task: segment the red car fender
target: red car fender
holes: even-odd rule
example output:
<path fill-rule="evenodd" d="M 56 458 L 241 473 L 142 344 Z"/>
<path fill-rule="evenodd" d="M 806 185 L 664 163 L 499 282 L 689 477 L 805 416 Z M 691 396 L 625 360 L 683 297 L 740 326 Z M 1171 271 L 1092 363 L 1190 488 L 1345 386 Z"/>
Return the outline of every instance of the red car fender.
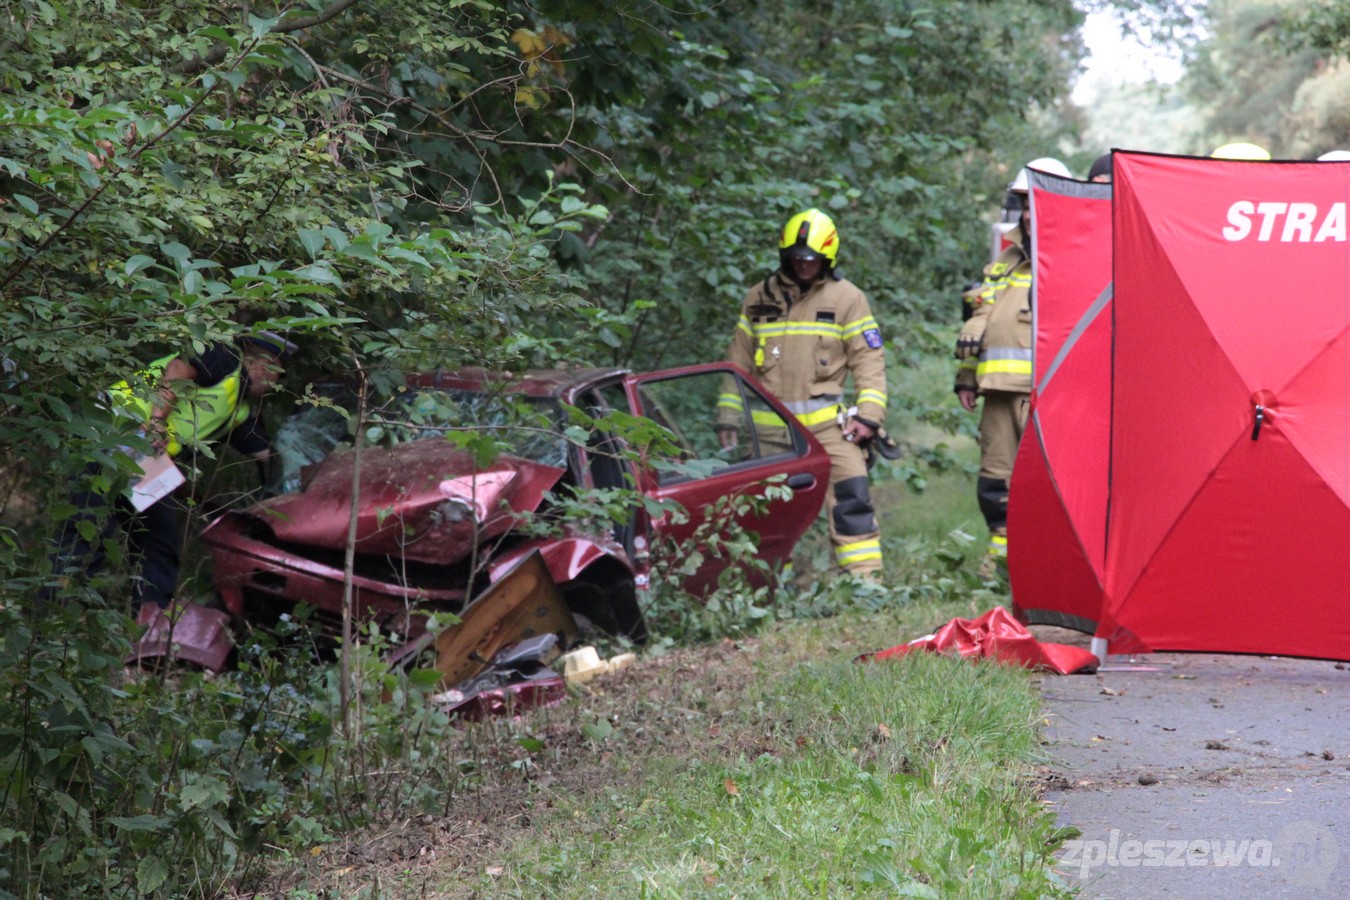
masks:
<path fill-rule="evenodd" d="M 633 565 L 617 545 L 604 543 L 588 538 L 576 536 L 568 536 L 563 538 L 544 538 L 528 541 L 492 557 L 488 567 L 489 577 L 494 582 L 521 559 L 537 549 L 554 580 L 559 586 L 573 580 L 598 560 L 609 558 L 616 560 L 629 572 L 633 572 Z"/>

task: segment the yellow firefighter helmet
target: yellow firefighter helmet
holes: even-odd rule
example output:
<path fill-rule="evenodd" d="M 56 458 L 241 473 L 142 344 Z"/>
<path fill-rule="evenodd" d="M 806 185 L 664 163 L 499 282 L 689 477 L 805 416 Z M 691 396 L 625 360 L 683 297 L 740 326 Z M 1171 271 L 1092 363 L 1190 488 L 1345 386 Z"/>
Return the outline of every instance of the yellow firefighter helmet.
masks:
<path fill-rule="evenodd" d="M 1241 160 L 1247 160 L 1266 161 L 1271 159 L 1270 153 L 1260 146 L 1245 142 L 1233 142 L 1218 147 L 1211 154 L 1211 158 Z"/>
<path fill-rule="evenodd" d="M 793 216 L 785 225 L 779 243 L 780 259 L 785 269 L 791 259 L 823 258 L 826 262 L 826 270 L 833 269 L 837 259 L 839 239 L 833 220 L 822 211 L 813 208 Z"/>

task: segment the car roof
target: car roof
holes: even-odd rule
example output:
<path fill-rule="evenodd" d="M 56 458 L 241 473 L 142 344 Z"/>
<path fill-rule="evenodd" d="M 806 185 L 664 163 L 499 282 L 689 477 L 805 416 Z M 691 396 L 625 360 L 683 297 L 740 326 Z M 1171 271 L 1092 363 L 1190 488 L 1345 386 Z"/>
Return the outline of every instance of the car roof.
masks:
<path fill-rule="evenodd" d="M 566 399 L 589 387 L 621 378 L 629 374 L 629 370 L 621 368 L 532 369 L 514 372 L 476 367 L 467 367 L 455 370 L 446 370 L 410 375 L 408 381 L 409 385 L 480 392 L 491 390 L 501 390 L 533 397 L 556 397 Z"/>

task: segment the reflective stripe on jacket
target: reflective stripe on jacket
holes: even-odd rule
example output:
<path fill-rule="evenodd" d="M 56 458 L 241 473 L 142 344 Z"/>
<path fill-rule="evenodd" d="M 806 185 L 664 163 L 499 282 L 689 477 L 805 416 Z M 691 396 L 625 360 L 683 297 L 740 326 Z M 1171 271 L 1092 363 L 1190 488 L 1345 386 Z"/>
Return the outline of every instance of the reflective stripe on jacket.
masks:
<path fill-rule="evenodd" d="M 172 388 L 177 397 L 167 421 L 167 454 L 175 457 L 186 444 L 198 445 L 222 432 L 228 432 L 247 420 L 251 412 L 249 404 L 242 396 L 243 370 L 242 361 L 234 372 L 214 385 L 203 387 L 188 381 L 175 382 Z M 153 400 L 162 384 L 163 374 L 168 364 L 178 356 L 169 356 L 155 361 L 131 378 L 117 383 L 109 389 L 108 395 L 115 412 L 134 418 L 141 425 L 149 422 L 154 406 Z"/>
<path fill-rule="evenodd" d="M 1029 393 L 1032 387 L 1032 284 L 1031 263 L 1018 244 L 1008 248 L 985 269 L 985 279 L 979 295 L 979 305 L 961 330 L 962 337 L 980 339 L 981 347 L 977 362 L 971 367 L 972 360 L 963 361 L 957 375 L 957 385 L 977 386 L 980 391 L 1001 391 Z"/>
<path fill-rule="evenodd" d="M 861 290 L 848 281 L 826 276 L 805 291 L 778 272 L 752 288 L 745 298 L 727 358 L 754 374 L 806 427 L 816 430 L 835 422 L 844 403 L 845 381 L 851 372 L 857 393 L 858 417 L 880 424 L 884 420 L 887 401 L 884 349 L 879 327 Z M 734 425 L 741 401 L 732 393 L 719 401 L 719 420 Z"/>

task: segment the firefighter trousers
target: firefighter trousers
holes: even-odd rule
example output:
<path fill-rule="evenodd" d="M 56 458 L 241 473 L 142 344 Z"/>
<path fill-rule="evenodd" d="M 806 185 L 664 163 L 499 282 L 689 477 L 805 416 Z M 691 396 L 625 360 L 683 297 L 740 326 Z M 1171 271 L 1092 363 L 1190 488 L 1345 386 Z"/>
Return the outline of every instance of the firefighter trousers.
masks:
<path fill-rule="evenodd" d="M 977 499 L 990 533 L 989 555 L 1001 557 L 1006 556 L 1007 538 L 1007 511 L 1010 480 L 1018 448 L 1027 420 L 1030 395 L 1020 392 L 988 391 L 983 393 L 980 433 L 981 462 L 977 484 Z"/>
<path fill-rule="evenodd" d="M 857 445 L 845 440 L 841 428 L 833 423 L 814 434 L 830 455 L 831 465 L 825 508 L 830 534 L 838 564 L 849 573 L 864 575 L 880 574 L 883 564 L 879 530 L 870 494 L 865 452 Z"/>

